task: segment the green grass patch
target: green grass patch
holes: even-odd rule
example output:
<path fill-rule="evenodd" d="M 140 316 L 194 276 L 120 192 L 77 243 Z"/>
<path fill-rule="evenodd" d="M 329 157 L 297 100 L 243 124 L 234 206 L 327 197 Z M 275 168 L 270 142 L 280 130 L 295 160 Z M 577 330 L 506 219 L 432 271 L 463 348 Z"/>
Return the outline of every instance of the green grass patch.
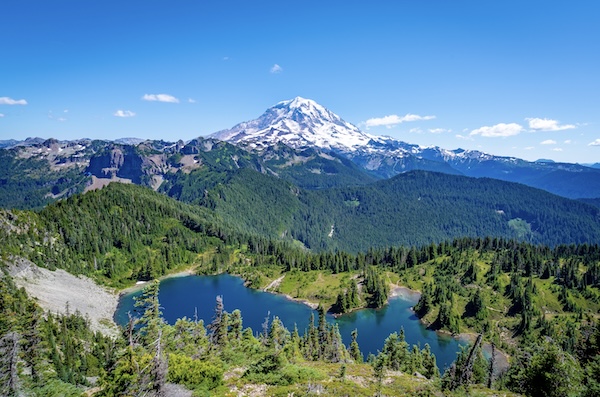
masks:
<path fill-rule="evenodd" d="M 344 285 L 349 281 L 353 274 L 351 273 L 342 273 L 334 274 L 329 271 L 313 271 L 305 272 L 294 270 L 285 274 L 285 277 L 277 288 L 276 291 L 298 299 L 305 299 L 312 302 L 319 302 L 326 307 L 330 306 L 334 303 L 343 284 Z"/>

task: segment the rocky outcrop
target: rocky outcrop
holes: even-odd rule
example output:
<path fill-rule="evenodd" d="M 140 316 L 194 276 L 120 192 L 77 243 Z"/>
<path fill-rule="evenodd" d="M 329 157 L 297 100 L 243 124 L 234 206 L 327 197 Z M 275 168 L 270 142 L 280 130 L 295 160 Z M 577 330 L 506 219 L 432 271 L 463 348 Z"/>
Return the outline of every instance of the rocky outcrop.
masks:
<path fill-rule="evenodd" d="M 145 173 L 142 166 L 143 162 L 142 156 L 135 152 L 134 146 L 109 145 L 106 149 L 92 157 L 86 171 L 99 178 L 107 178 L 111 179 L 116 177 L 120 178 L 129 179 L 136 184 L 142 184 L 142 177 Z"/>

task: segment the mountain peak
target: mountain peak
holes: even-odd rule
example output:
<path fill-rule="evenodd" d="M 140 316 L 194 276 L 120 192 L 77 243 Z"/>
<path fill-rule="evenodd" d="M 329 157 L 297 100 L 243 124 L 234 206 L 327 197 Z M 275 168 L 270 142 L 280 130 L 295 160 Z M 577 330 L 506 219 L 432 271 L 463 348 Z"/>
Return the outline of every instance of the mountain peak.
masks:
<path fill-rule="evenodd" d="M 228 130 L 222 130 L 210 136 L 214 138 L 231 142 L 235 144 L 242 143 L 252 148 L 260 148 L 270 146 L 277 143 L 283 143 L 293 148 L 299 148 L 308 146 L 345 151 L 352 151 L 367 144 L 372 137 L 362 132 L 355 126 L 343 120 L 337 115 L 311 99 L 306 99 L 298 96 L 292 99 L 280 102 L 268 109 L 257 119 L 239 124 Z"/>
<path fill-rule="evenodd" d="M 278 105 L 283 105 L 292 108 L 299 108 L 303 106 L 306 107 L 314 107 L 319 106 L 320 108 L 320 105 L 313 100 L 312 99 L 308 99 L 298 96 L 294 98 L 289 100 L 285 100 L 278 103 Z"/>

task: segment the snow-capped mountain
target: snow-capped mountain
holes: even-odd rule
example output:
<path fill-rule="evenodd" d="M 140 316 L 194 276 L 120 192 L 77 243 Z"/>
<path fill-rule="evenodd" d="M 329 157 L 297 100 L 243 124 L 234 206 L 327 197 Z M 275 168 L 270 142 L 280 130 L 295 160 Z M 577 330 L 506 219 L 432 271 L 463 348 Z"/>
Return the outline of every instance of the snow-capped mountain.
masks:
<path fill-rule="evenodd" d="M 241 123 L 228 130 L 224 130 L 214 133 L 211 137 L 237 144 L 243 143 L 247 147 L 259 149 L 270 146 L 276 143 L 283 143 L 292 148 L 313 147 L 330 150 L 345 151 L 352 151 L 367 146 L 372 139 L 379 139 L 363 132 L 355 126 L 345 121 L 335 114 L 312 100 L 298 97 L 291 100 L 283 101 L 268 109 L 265 113 L 255 120 Z"/>
<path fill-rule="evenodd" d="M 446 161 L 450 159 L 465 158 L 489 159 L 493 156 L 481 152 L 459 149 L 453 151 L 442 149 L 438 147 L 424 147 L 400 141 L 389 137 L 372 135 L 364 132 L 354 125 L 345 121 L 339 116 L 312 100 L 297 97 L 291 100 L 283 101 L 268 109 L 257 119 L 238 124 L 230 129 L 213 133 L 210 137 L 246 147 L 252 149 L 261 149 L 281 143 L 295 149 L 310 147 L 344 153 L 352 157 L 368 154 L 380 154 L 393 155 L 399 157 L 415 156 L 422 158 L 422 153 L 427 152 L 438 161 L 442 158 Z"/>
<path fill-rule="evenodd" d="M 467 162 L 472 160 L 483 161 L 495 157 L 484 153 L 460 149 L 451 151 L 436 147 L 424 147 L 400 141 L 389 137 L 367 134 L 354 125 L 345 121 L 339 116 L 312 100 L 298 97 L 291 100 L 283 101 L 268 109 L 257 119 L 241 123 L 228 130 L 224 130 L 214 133 L 210 137 L 229 142 L 253 150 L 261 150 L 282 143 L 294 149 L 300 149 L 309 147 L 337 153 L 353 161 L 365 169 L 385 178 L 414 169 L 421 169 L 456 174 L 462 173 L 447 164 L 452 161 Z M 513 162 L 518 159 L 503 158 L 507 161 Z"/>
<path fill-rule="evenodd" d="M 278 144 L 283 144 L 295 149 L 311 148 L 327 152 L 333 152 L 349 159 L 372 174 L 385 178 L 407 171 L 418 169 L 477 177 L 488 177 L 522 183 L 571 198 L 590 197 L 600 197 L 600 170 L 575 164 L 540 162 L 531 162 L 516 158 L 496 156 L 479 151 L 462 149 L 448 150 L 436 146 L 426 147 L 407 143 L 391 138 L 368 134 L 312 100 L 297 97 L 291 100 L 283 101 L 270 108 L 257 119 L 241 123 L 228 130 L 224 130 L 214 133 L 210 137 L 229 142 L 253 151 L 260 151 Z"/>

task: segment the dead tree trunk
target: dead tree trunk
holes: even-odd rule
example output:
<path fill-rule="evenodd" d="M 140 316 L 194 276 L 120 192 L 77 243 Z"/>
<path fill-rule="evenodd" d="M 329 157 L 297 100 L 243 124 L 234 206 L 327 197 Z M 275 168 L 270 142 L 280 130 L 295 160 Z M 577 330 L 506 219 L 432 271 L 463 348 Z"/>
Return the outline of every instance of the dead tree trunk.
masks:
<path fill-rule="evenodd" d="M 471 349 L 467 358 L 462 367 L 458 372 L 458 376 L 453 379 L 451 386 L 451 390 L 454 390 L 462 385 L 470 383 L 473 371 L 473 366 L 477 350 L 481 343 L 482 339 L 482 335 L 480 333 Z"/>
<path fill-rule="evenodd" d="M 18 394 L 19 381 L 18 374 L 19 347 L 21 336 L 15 332 L 10 332 L 0 339 L 0 378 L 2 382 L 1 389 L 2 395 L 12 396 Z"/>
<path fill-rule="evenodd" d="M 487 386 L 490 390 L 492 388 L 492 384 L 494 376 L 495 364 L 495 345 L 493 342 L 491 345 L 491 356 L 489 364 L 488 377 L 488 381 Z"/>
<path fill-rule="evenodd" d="M 153 388 L 157 397 L 165 397 L 165 387 L 168 369 L 168 364 L 163 356 L 162 347 L 162 329 L 159 329 L 158 333 L 158 337 L 155 343 L 156 347 L 156 351 L 153 360 L 152 376 L 153 378 Z"/>

